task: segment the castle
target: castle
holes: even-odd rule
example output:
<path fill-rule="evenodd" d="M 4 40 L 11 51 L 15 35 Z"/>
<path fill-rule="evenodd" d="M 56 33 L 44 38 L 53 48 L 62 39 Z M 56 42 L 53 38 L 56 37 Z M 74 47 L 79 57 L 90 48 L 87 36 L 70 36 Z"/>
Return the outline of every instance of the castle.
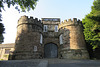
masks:
<path fill-rule="evenodd" d="M 9 56 L 9 60 L 16 60 L 31 59 L 54 58 L 72 59 L 89 59 L 89 56 L 88 51 L 87 51 L 85 42 L 83 32 L 83 28 L 82 23 L 79 19 L 78 21 L 77 18 L 73 18 L 73 20 L 69 19 L 68 21 L 66 20 L 63 21 L 65 22 L 60 22 L 60 18 L 43 18 L 40 20 L 39 21 L 36 17 L 35 19 L 32 17 L 28 18 L 27 16 L 23 16 L 18 20 L 17 33 L 15 44 L 14 50 L 15 48 L 15 50 L 11 52 Z"/>

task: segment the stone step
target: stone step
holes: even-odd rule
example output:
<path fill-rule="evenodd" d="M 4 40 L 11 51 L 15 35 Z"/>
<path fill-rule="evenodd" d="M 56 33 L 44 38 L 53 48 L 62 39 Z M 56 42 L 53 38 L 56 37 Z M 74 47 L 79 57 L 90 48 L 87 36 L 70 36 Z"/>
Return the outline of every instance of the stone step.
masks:
<path fill-rule="evenodd" d="M 0 67 L 47 67 L 48 65 L 48 60 L 35 59 L 31 60 L 14 60 L 4 61 L 0 61 Z"/>
<path fill-rule="evenodd" d="M 30 60 L 12 60 L 4 61 L 0 61 L 0 67 L 100 67 L 100 60 L 74 60 L 60 59 L 32 59 Z"/>
<path fill-rule="evenodd" d="M 74 60 L 60 59 L 48 59 L 48 67 L 100 67 L 100 60 Z"/>

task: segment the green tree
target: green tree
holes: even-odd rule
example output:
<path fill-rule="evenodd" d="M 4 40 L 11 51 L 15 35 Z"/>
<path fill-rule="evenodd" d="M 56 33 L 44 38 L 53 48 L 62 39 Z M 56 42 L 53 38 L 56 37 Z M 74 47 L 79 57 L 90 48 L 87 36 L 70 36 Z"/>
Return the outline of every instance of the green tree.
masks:
<path fill-rule="evenodd" d="M 16 10 L 17 8 L 19 12 L 18 5 L 19 5 L 22 10 L 23 11 L 27 10 L 28 11 L 31 9 L 35 10 L 34 9 L 38 0 L 0 0 L 0 12 L 2 7 L 3 10 L 4 8 L 4 4 L 8 4 L 7 5 L 9 9 L 11 5 L 16 7 L 15 8 Z"/>
<path fill-rule="evenodd" d="M 84 27 L 84 31 L 85 39 L 88 44 L 93 46 L 93 49 L 98 48 L 100 45 L 100 0 L 94 0 L 93 5 L 91 8 L 93 10 L 89 13 L 91 14 L 86 15 L 85 19 L 82 20 L 83 25 Z"/>
<path fill-rule="evenodd" d="M 22 12 L 29 11 L 30 11 L 30 9 L 34 10 L 35 7 L 38 0 L 0 0 L 0 45 L 2 43 L 4 38 L 3 35 L 5 29 L 3 23 L 1 23 L 2 19 L 2 10 L 6 10 L 3 8 L 5 7 L 4 4 L 7 4 L 7 6 L 9 9 L 11 5 L 15 7 L 15 10 L 16 8 L 19 12 L 24 11 Z M 21 8 L 21 9 L 20 10 L 20 8 Z"/>
<path fill-rule="evenodd" d="M 5 29 L 3 23 L 1 23 L 2 19 L 1 18 L 2 18 L 0 13 L 0 44 L 2 43 L 4 39 L 3 34 Z"/>
<path fill-rule="evenodd" d="M 3 24 L 1 22 L 0 24 L 0 45 L 2 43 L 4 39 L 3 34 L 5 29 Z M 2 21 L 1 18 L 0 21 Z"/>

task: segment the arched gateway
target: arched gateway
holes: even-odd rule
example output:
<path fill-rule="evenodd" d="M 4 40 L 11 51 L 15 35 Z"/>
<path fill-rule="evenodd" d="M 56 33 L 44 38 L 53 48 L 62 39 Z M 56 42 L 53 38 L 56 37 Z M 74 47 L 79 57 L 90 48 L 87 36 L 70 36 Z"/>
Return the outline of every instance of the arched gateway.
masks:
<path fill-rule="evenodd" d="M 50 43 L 48 45 L 47 43 L 44 47 L 44 57 L 47 58 L 57 58 L 58 53 L 58 49 L 56 44 Z"/>

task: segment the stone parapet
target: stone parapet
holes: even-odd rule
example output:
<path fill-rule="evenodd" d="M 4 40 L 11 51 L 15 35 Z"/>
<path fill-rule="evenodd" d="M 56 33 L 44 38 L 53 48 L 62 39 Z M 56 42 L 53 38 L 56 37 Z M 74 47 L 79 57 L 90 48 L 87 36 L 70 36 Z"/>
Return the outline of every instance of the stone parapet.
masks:
<path fill-rule="evenodd" d="M 41 27 L 42 27 L 42 25 L 41 20 L 38 20 L 38 18 L 33 19 L 35 18 L 32 17 L 28 18 L 28 16 L 22 16 L 18 21 L 18 26 L 22 24 L 32 24 L 37 25 Z"/>
<path fill-rule="evenodd" d="M 78 18 L 73 18 L 73 22 L 71 19 L 68 19 L 68 21 L 66 20 L 63 21 L 65 22 L 61 22 L 59 25 L 59 28 L 69 26 L 78 25 L 82 26 L 82 22 L 79 20 L 76 19 Z"/>
<path fill-rule="evenodd" d="M 31 32 L 42 32 L 43 28 L 43 24 L 40 22 L 42 21 L 37 19 L 39 18 L 35 18 L 35 19 L 32 17 L 28 18 L 28 16 L 22 16 L 18 21 L 17 30 L 17 34 Z"/>

